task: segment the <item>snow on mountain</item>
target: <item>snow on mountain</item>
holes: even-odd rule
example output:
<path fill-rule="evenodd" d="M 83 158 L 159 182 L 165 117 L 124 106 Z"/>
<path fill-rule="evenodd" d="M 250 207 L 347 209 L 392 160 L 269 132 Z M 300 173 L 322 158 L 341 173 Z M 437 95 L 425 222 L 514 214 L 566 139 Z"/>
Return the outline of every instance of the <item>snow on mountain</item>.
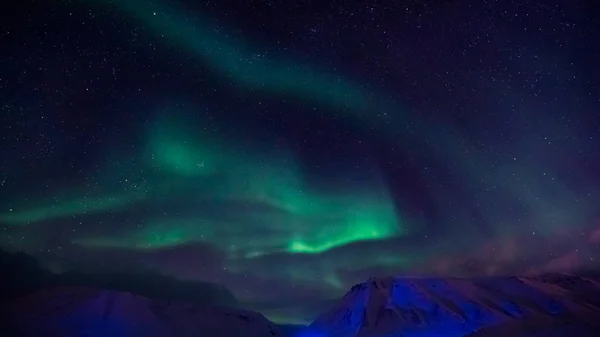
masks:
<path fill-rule="evenodd" d="M 553 336 L 600 336 L 600 278 L 570 276 L 559 274 L 553 274 L 536 277 L 492 277 L 469 279 L 447 278 L 403 278 L 397 277 L 373 278 L 364 283 L 356 285 L 330 310 L 319 317 L 303 332 L 302 337 L 384 337 L 443 336 L 448 337 L 469 336 L 478 337 L 515 336 Z"/>
<path fill-rule="evenodd" d="M 197 306 L 180 302 L 151 300 L 134 294 L 81 287 L 60 287 L 41 291 L 11 303 L 0 310 L 0 336 L 41 337 L 78 337 L 82 336 L 91 337 L 109 336 L 114 337 L 199 337 L 231 337 L 235 336 L 262 337 L 277 337 L 282 336 L 277 327 L 260 314 L 246 310 L 209 306 Z"/>
<path fill-rule="evenodd" d="M 294 337 L 413 337 L 417 336 L 524 337 L 600 337 L 600 278 L 552 274 L 536 277 L 496 277 L 469 279 L 415 278 L 375 278 L 355 286 L 330 310 L 321 316 L 307 328 L 297 332 Z M 58 287 L 38 292 L 0 308 L 0 336 L 13 337 L 70 337 L 74 336 L 155 337 L 238 337 L 282 337 L 282 331 L 260 314 L 240 309 L 211 306 L 202 306 L 166 300 L 153 300 L 128 293 L 81 287 Z"/>

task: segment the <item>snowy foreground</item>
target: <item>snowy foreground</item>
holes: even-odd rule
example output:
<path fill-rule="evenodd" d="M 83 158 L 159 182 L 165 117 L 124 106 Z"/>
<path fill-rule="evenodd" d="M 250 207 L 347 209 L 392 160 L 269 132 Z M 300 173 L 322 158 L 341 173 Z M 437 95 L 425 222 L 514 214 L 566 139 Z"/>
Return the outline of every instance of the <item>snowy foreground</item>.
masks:
<path fill-rule="evenodd" d="M 600 278 L 575 277 L 558 274 L 537 277 L 501 277 L 470 279 L 412 278 L 376 278 L 355 286 L 332 308 L 308 327 L 289 337 L 371 337 L 412 336 L 531 337 L 600 337 Z M 0 336 L 47 337 L 53 336 L 172 337 L 282 337 L 281 329 L 260 314 L 240 309 L 200 306 L 171 301 L 158 301 L 126 293 L 79 287 L 67 287 L 44 290 L 16 301 L 2 308 L 0 314 Z"/>

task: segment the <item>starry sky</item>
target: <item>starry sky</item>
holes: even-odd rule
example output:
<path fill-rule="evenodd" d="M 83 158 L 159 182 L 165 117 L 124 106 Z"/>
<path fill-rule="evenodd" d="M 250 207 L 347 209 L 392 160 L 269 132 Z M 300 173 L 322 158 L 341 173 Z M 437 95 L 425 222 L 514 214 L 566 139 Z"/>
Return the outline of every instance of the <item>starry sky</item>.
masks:
<path fill-rule="evenodd" d="M 146 268 L 187 280 L 203 280 L 226 285 L 245 306 L 260 311 L 277 322 L 298 323 L 310 321 L 354 284 L 373 276 L 394 274 L 462 276 L 594 271 L 600 267 L 600 54 L 598 10 L 587 1 L 324 1 L 72 0 L 26 1 L 2 5 L 0 25 L 0 157 L 0 249 L 28 252 L 56 272 L 81 268 Z"/>

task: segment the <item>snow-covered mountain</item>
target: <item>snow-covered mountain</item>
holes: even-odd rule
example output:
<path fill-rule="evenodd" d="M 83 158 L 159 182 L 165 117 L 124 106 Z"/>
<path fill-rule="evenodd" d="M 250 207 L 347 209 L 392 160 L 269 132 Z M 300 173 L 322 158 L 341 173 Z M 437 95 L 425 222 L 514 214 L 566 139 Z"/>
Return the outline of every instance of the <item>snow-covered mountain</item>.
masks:
<path fill-rule="evenodd" d="M 307 337 L 366 337 L 461 336 L 494 337 L 506 336 L 517 337 L 524 336 L 557 337 L 561 336 L 594 337 L 600 336 L 600 277 L 578 277 L 556 274 L 536 277 L 492 277 L 469 279 L 445 278 L 403 278 L 399 277 L 373 278 L 366 282 L 355 286 L 330 310 L 316 319 L 303 334 Z"/>
<path fill-rule="evenodd" d="M 537 277 L 496 277 L 469 279 L 443 278 L 375 278 L 355 286 L 330 310 L 321 316 L 306 329 L 294 331 L 294 337 L 412 337 L 416 336 L 525 337 L 600 337 L 600 277 L 577 277 L 558 274 Z M 43 290 L 13 302 L 0 309 L 0 337 L 72 337 L 76 336 L 149 337 L 281 337 L 281 329 L 256 312 L 215 306 L 202 306 L 169 300 L 154 300 L 132 294 L 85 287 L 60 287 Z"/>
<path fill-rule="evenodd" d="M 153 300 L 128 293 L 111 291 L 82 287 L 60 287 L 40 291 L 31 295 L 11 303 L 0 310 L 0 336 L 7 337 L 84 337 L 102 337 L 106 336 L 117 337 L 234 337 L 242 336 L 255 337 L 281 337 L 279 329 L 259 313 L 238 309 L 210 306 L 200 306 L 178 302 Z"/>

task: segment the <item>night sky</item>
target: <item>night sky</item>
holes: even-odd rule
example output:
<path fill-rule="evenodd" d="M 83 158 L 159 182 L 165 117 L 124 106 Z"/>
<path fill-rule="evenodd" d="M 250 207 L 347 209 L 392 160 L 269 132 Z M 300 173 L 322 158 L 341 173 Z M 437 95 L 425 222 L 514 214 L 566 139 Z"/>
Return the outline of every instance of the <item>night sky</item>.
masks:
<path fill-rule="evenodd" d="M 30 253 L 55 272 L 80 268 L 153 270 L 182 279 L 202 280 L 224 284 L 246 307 L 259 310 L 277 322 L 306 322 L 324 311 L 352 285 L 379 274 L 460 276 L 594 271 L 600 268 L 600 12 L 587 1 L 348 1 L 44 0 L 2 4 L 0 26 L 0 249 Z"/>

